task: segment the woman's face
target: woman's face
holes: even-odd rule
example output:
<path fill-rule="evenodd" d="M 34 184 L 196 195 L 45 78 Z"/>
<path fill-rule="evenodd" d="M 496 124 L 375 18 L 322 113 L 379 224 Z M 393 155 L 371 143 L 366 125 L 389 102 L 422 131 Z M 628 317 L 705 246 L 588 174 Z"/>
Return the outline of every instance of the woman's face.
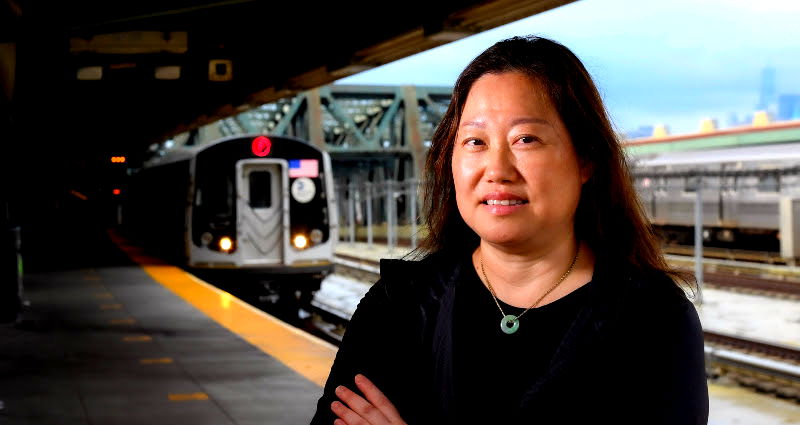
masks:
<path fill-rule="evenodd" d="M 588 170 L 582 170 L 567 131 L 555 108 L 538 83 L 522 73 L 508 72 L 500 74 L 485 74 L 474 83 L 468 95 L 461 117 L 453 149 L 452 168 L 458 208 L 465 222 L 486 242 L 520 248 L 540 248 L 572 236 L 574 217 L 580 195 L 581 186 L 589 177 Z"/>

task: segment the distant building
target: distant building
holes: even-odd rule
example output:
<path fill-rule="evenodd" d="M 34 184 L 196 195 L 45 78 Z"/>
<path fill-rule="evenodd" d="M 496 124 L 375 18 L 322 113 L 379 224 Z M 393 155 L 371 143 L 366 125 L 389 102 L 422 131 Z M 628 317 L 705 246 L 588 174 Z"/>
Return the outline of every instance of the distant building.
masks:
<path fill-rule="evenodd" d="M 717 119 L 712 118 L 705 118 L 701 121 L 700 128 L 699 132 L 705 133 L 717 131 L 719 127 Z"/>
<path fill-rule="evenodd" d="M 641 126 L 634 130 L 630 130 L 625 133 L 626 139 L 635 139 L 639 138 L 650 137 L 653 135 L 653 130 L 654 128 L 651 124 L 646 126 Z"/>
<path fill-rule="evenodd" d="M 775 68 L 769 67 L 762 68 L 761 78 L 761 82 L 759 102 L 756 107 L 756 110 L 769 110 L 774 107 L 776 99 L 776 72 Z"/>
<path fill-rule="evenodd" d="M 728 116 L 728 118 L 727 123 L 728 127 L 735 127 L 744 124 L 744 122 L 740 120 L 738 114 L 735 112 L 731 112 Z"/>
<path fill-rule="evenodd" d="M 778 105 L 777 120 L 789 120 L 800 119 L 800 94 L 784 94 L 779 96 L 778 101 Z"/>

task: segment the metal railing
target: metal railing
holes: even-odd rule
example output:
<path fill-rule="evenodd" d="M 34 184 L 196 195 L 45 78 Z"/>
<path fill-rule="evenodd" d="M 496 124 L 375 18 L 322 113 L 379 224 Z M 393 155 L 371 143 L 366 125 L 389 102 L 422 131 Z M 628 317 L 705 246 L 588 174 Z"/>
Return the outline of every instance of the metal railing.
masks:
<path fill-rule="evenodd" d="M 415 180 L 398 181 L 387 180 L 378 182 L 370 182 L 352 183 L 336 186 L 339 210 L 340 240 L 351 243 L 366 242 L 370 249 L 377 240 L 385 241 L 390 252 L 399 245 L 409 245 L 412 249 L 416 248 L 421 229 L 419 222 L 420 188 L 419 182 Z"/>

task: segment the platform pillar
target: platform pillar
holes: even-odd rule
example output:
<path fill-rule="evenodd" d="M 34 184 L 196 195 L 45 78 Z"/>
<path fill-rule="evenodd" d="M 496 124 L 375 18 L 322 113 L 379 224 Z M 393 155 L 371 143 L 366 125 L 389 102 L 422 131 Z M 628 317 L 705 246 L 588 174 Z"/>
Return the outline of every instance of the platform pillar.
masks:
<path fill-rule="evenodd" d="M 780 248 L 781 256 L 791 263 L 795 263 L 800 256 L 800 199 L 788 197 L 782 197 L 779 202 L 779 220 Z"/>
<path fill-rule="evenodd" d="M 307 103 L 308 125 L 308 133 L 310 142 L 317 147 L 323 150 L 326 150 L 325 138 L 323 130 L 321 98 L 319 88 L 308 91 L 305 95 Z"/>
<path fill-rule="evenodd" d="M 425 148 L 423 145 L 422 136 L 420 132 L 420 127 L 419 104 L 415 87 L 411 86 L 403 86 L 403 97 L 405 116 L 405 130 L 406 140 L 411 150 L 414 163 L 414 172 L 413 174 L 416 179 L 421 179 L 424 174 L 425 154 Z"/>
<path fill-rule="evenodd" d="M 703 250 L 703 210 L 702 187 L 702 178 L 698 183 L 696 190 L 696 195 L 694 211 L 695 226 L 694 233 L 695 267 L 695 276 L 698 287 L 698 304 L 702 304 L 702 290 L 704 277 Z"/>

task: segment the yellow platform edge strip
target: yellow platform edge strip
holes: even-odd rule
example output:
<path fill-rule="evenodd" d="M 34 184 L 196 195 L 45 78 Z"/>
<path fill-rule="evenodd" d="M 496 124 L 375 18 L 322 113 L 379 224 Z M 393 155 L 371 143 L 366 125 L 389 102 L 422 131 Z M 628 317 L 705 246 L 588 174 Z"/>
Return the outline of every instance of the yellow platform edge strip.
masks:
<path fill-rule="evenodd" d="M 172 393 L 168 394 L 168 400 L 178 402 L 182 401 L 201 400 L 208 400 L 209 398 L 208 394 L 201 392 L 195 393 L 182 394 L 178 393 Z"/>
<path fill-rule="evenodd" d="M 316 337 L 299 330 L 268 314 L 176 267 L 164 264 L 153 264 L 155 261 L 142 255 L 116 238 L 111 237 L 116 243 L 131 259 L 137 263 L 157 282 L 188 302 L 214 320 L 258 348 L 263 352 L 275 358 L 302 376 L 321 387 L 324 385 L 338 349 L 333 345 Z"/>

